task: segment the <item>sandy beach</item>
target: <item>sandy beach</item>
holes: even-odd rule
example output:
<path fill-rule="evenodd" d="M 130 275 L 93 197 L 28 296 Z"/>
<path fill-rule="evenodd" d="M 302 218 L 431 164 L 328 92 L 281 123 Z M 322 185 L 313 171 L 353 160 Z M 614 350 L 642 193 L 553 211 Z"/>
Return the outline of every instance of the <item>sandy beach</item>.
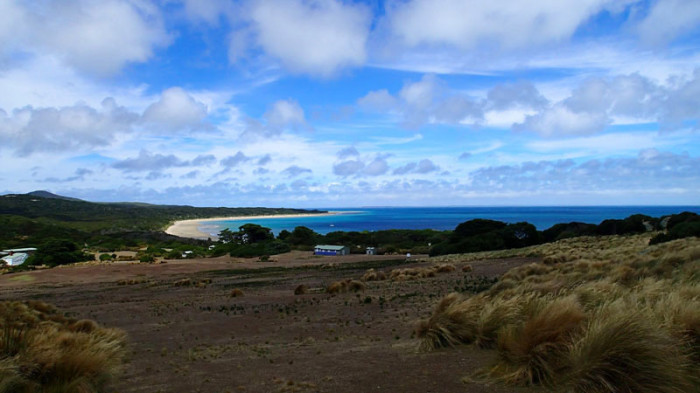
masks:
<path fill-rule="evenodd" d="M 165 232 L 171 235 L 182 237 L 194 238 L 199 239 L 216 238 L 210 233 L 205 232 L 200 229 L 206 222 L 227 221 L 255 220 L 273 218 L 290 218 L 314 216 L 326 216 L 349 213 L 347 212 L 328 212 L 326 213 L 292 214 L 276 215 L 243 216 L 225 217 L 220 217 L 201 219 L 196 219 L 177 221 L 167 228 Z"/>

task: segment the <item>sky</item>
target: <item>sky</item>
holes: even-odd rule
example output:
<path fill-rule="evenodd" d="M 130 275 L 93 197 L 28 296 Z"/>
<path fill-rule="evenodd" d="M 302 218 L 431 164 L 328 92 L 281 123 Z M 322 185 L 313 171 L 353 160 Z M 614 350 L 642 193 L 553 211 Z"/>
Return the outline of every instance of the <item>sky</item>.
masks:
<path fill-rule="evenodd" d="M 4 194 L 43 190 L 93 201 L 130 201 L 201 206 L 256 206 L 313 208 L 389 206 L 700 205 L 700 3 L 696 0 L 384 0 L 347 1 L 331 0 L 0 0 L 0 192 Z"/>

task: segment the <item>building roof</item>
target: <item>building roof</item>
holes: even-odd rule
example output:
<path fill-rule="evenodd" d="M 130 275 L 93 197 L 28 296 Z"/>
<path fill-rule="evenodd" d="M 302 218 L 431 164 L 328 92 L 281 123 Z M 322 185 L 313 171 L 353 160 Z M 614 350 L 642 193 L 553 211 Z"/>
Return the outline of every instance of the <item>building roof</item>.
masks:
<path fill-rule="evenodd" d="M 14 253 L 21 252 L 36 252 L 37 250 L 37 248 L 19 248 L 15 249 L 6 249 L 2 251 L 7 253 L 11 252 L 16 252 Z"/>
<path fill-rule="evenodd" d="M 10 266 L 15 266 L 23 264 L 27 259 L 28 258 L 28 254 L 24 253 L 17 253 L 15 254 L 10 256 L 6 256 L 1 259 Z"/>
<path fill-rule="evenodd" d="M 339 251 L 345 248 L 346 248 L 346 246 L 338 245 L 317 245 L 316 244 L 315 249 L 319 249 L 330 250 Z"/>

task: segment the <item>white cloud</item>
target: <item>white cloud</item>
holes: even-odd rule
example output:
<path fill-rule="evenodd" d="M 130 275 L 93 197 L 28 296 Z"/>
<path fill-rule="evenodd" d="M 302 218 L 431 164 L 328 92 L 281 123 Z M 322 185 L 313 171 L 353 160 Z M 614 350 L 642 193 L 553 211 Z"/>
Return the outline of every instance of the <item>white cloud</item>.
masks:
<path fill-rule="evenodd" d="M 301 73 L 327 77 L 332 76 L 345 67 L 362 65 L 366 58 L 365 46 L 370 30 L 371 14 L 365 6 L 358 4 L 349 4 L 334 0 L 295 0 L 279 1 L 266 0 L 251 2 L 250 16 L 254 42 L 269 55 L 280 60 L 284 66 L 294 73 Z M 240 33 L 233 35 L 237 41 L 242 39 Z M 246 46 L 239 42 L 234 46 L 239 49 Z"/>
<path fill-rule="evenodd" d="M 118 133 L 129 133 L 138 120 L 138 115 L 117 105 L 114 100 L 109 98 L 104 100 L 99 110 L 83 104 L 58 108 L 34 108 L 30 106 L 12 111 L 9 115 L 0 109 L 0 145 L 21 156 L 28 155 L 38 151 L 52 151 L 56 152 L 103 147 L 110 144 Z"/>
<path fill-rule="evenodd" d="M 587 135 L 599 132 L 610 124 L 610 120 L 605 113 L 575 112 L 568 107 L 560 104 L 552 107 L 540 113 L 531 116 L 527 116 L 524 122 L 515 126 L 516 129 L 534 131 L 545 137 L 556 137 L 578 135 Z"/>
<path fill-rule="evenodd" d="M 394 169 L 393 173 L 394 175 L 417 174 L 425 174 L 437 171 L 441 168 L 436 165 L 429 159 L 423 159 L 418 162 L 411 162 L 403 166 Z"/>
<path fill-rule="evenodd" d="M 402 125 L 409 129 L 419 128 L 427 123 L 452 124 L 474 123 L 480 121 L 483 116 L 483 104 L 461 93 L 450 90 L 446 83 L 435 75 L 424 75 L 418 82 L 407 82 L 395 96 L 390 95 L 386 90 L 373 91 L 358 100 L 358 105 L 365 110 L 397 112 L 402 116 Z"/>
<path fill-rule="evenodd" d="M 279 129 L 287 127 L 304 126 L 306 125 L 306 121 L 304 112 L 300 105 L 294 100 L 280 100 L 275 102 L 269 110 L 263 116 L 266 121 L 268 126 Z"/>
<path fill-rule="evenodd" d="M 166 46 L 172 41 L 165 29 L 159 9 L 146 2 L 121 0 L 108 0 L 99 2 L 85 1 L 66 2 L 54 0 L 40 4 L 18 3 L 5 4 L 2 11 L 10 11 L 4 18 L 20 18 L 23 29 L 10 36 L 0 30 L 0 47 L 26 53 L 44 52 L 52 54 L 71 66 L 98 76 L 106 76 L 116 74 L 128 63 L 148 61 L 152 56 L 155 48 Z M 13 29 L 14 21 L 5 28 Z"/>
<path fill-rule="evenodd" d="M 344 177 L 355 175 L 359 173 L 365 166 L 365 164 L 359 160 L 347 160 L 333 165 L 333 174 Z"/>
<path fill-rule="evenodd" d="M 221 15 L 226 15 L 234 11 L 231 3 L 227 1 L 215 0 L 183 0 L 185 16 L 195 22 L 203 21 L 211 25 L 218 25 Z"/>
<path fill-rule="evenodd" d="M 207 107 L 202 103 L 197 101 L 183 89 L 178 87 L 174 87 L 163 91 L 159 100 L 148 107 L 143 114 L 143 120 L 147 125 L 154 125 L 171 131 L 200 129 L 206 128 L 207 124 L 203 122 L 207 115 Z"/>
<path fill-rule="evenodd" d="M 654 46 L 660 46 L 674 40 L 679 36 L 692 32 L 697 32 L 700 24 L 700 2 L 693 0 L 664 0 L 662 1 L 656 1 L 651 8 L 647 17 L 642 20 L 637 27 L 638 32 L 643 41 Z"/>
<path fill-rule="evenodd" d="M 670 78 L 670 82 L 666 85 L 657 83 L 637 74 L 623 75 L 607 78 L 598 77 L 585 79 L 580 85 L 573 89 L 568 97 L 534 114 L 527 116 L 523 122 L 514 125 L 514 129 L 535 131 L 545 137 L 593 134 L 604 130 L 608 125 L 620 123 L 643 123 L 658 122 L 661 129 L 676 130 L 684 127 L 688 121 L 697 129 L 700 118 L 700 68 L 690 76 Z"/>
<path fill-rule="evenodd" d="M 282 173 L 283 174 L 290 177 L 295 177 L 308 173 L 312 173 L 312 170 L 307 168 L 303 168 L 296 165 L 292 165 L 283 170 Z"/>
<path fill-rule="evenodd" d="M 154 154 L 145 150 L 141 150 L 137 158 L 129 158 L 112 163 L 113 168 L 122 170 L 126 172 L 151 171 L 157 171 L 173 167 L 179 167 L 188 165 L 188 163 L 173 155 Z"/>
<path fill-rule="evenodd" d="M 499 189 L 519 192 L 534 191 L 541 193 L 553 191 L 571 193 L 586 191 L 635 190 L 639 189 L 654 190 L 677 186 L 682 183 L 687 193 L 697 189 L 700 179 L 697 169 L 700 159 L 686 154 L 676 154 L 668 152 L 661 152 L 655 149 L 646 149 L 638 152 L 636 157 L 609 158 L 601 160 L 594 159 L 579 163 L 569 160 L 526 162 L 518 165 L 481 168 L 471 173 L 471 187 L 477 190 Z"/>
<path fill-rule="evenodd" d="M 486 45 L 493 45 L 504 48 L 520 48 L 565 40 L 571 37 L 578 27 L 584 23 L 592 16 L 603 10 L 611 0 L 553 0 L 534 2 L 523 2 L 518 0 L 492 1 L 462 0 L 414 0 L 398 3 L 388 9 L 388 17 L 392 32 L 408 46 L 449 44 L 453 46 L 467 49 Z"/>
<path fill-rule="evenodd" d="M 361 173 L 369 176 L 377 176 L 385 174 L 389 169 L 388 163 L 384 157 L 376 157 L 366 165 Z"/>

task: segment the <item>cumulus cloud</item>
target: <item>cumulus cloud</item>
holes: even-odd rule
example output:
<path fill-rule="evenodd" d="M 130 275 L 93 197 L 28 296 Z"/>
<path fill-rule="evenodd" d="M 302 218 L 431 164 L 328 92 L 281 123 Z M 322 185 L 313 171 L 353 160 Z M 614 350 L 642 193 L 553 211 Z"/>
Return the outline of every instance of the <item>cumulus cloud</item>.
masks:
<path fill-rule="evenodd" d="M 266 165 L 272 161 L 270 154 L 266 154 L 258 159 L 257 164 L 258 166 L 262 166 Z"/>
<path fill-rule="evenodd" d="M 213 164 L 217 161 L 215 156 L 210 154 L 206 155 L 200 155 L 191 161 L 191 165 L 194 166 L 208 166 Z"/>
<path fill-rule="evenodd" d="M 547 104 L 547 100 L 537 89 L 532 83 L 524 81 L 498 85 L 488 91 L 487 100 L 489 109 L 503 110 L 515 107 L 534 108 L 540 108 Z"/>
<path fill-rule="evenodd" d="M 693 32 L 697 32 L 700 24 L 700 3 L 693 0 L 666 0 L 654 2 L 646 18 L 641 21 L 637 27 L 637 31 L 644 42 L 654 46 L 659 46 L 667 43 L 682 35 Z"/>
<path fill-rule="evenodd" d="M 288 167 L 282 171 L 282 174 L 286 175 L 290 177 L 296 177 L 306 173 L 312 173 L 312 170 L 307 168 L 303 168 L 296 165 L 291 165 L 293 166 Z"/>
<path fill-rule="evenodd" d="M 251 160 L 252 158 L 248 157 L 239 150 L 235 155 L 224 158 L 220 162 L 221 165 L 227 168 L 231 168 Z"/>
<path fill-rule="evenodd" d="M 228 2 L 217 0 L 183 0 L 184 11 L 187 18 L 194 22 L 204 22 L 211 25 L 218 25 L 222 15 L 227 15 L 233 12 L 232 4 Z"/>
<path fill-rule="evenodd" d="M 588 160 L 578 164 L 571 160 L 528 162 L 519 165 L 488 167 L 470 173 L 471 185 L 474 189 L 493 189 L 541 192 L 583 190 L 587 191 L 610 190 L 661 189 L 669 187 L 676 187 L 680 184 L 698 184 L 700 177 L 697 169 L 700 164 L 700 158 L 692 157 L 687 154 L 677 154 L 669 152 L 661 152 L 655 149 L 644 149 L 635 157 L 629 157 Z"/>
<path fill-rule="evenodd" d="M 403 166 L 394 169 L 393 173 L 394 175 L 415 174 L 425 174 L 437 171 L 441 168 L 436 165 L 429 159 L 424 159 L 417 162 L 411 162 Z"/>
<path fill-rule="evenodd" d="M 481 45 L 495 45 L 502 48 L 520 48 L 560 41 L 570 38 L 579 26 L 609 5 L 614 5 L 614 0 L 581 0 L 526 2 L 511 0 L 494 2 L 471 0 L 414 0 L 405 2 L 395 2 L 387 11 L 391 32 L 408 46 L 431 45 L 437 46 L 446 44 L 465 49 L 475 48 Z"/>
<path fill-rule="evenodd" d="M 377 176 L 385 174 L 389 169 L 388 163 L 384 157 L 376 157 L 366 165 L 362 172 L 364 174 L 370 176 Z"/>
<path fill-rule="evenodd" d="M 459 124 L 465 122 L 472 123 L 477 122 L 483 118 L 483 103 L 465 95 L 451 90 L 444 81 L 434 75 L 426 74 L 418 82 L 407 82 L 395 96 L 390 95 L 386 90 L 373 91 L 358 100 L 358 106 L 366 110 L 383 112 L 387 111 L 399 113 L 402 117 L 402 126 L 411 129 L 416 129 L 427 123 L 450 124 Z"/>
<path fill-rule="evenodd" d="M 207 115 L 207 107 L 202 103 L 197 101 L 183 89 L 178 87 L 174 87 L 163 91 L 159 100 L 148 107 L 143 114 L 143 121 L 149 126 L 161 127 L 165 130 L 177 131 L 180 130 L 190 130 L 203 129 L 209 126 L 204 120 Z"/>
<path fill-rule="evenodd" d="M 188 163 L 171 154 L 170 155 L 156 154 L 149 152 L 145 150 L 141 150 L 136 158 L 129 158 L 112 163 L 113 168 L 122 170 L 126 172 L 153 171 L 158 171 L 169 168 L 187 166 Z"/>
<path fill-rule="evenodd" d="M 337 157 L 340 159 L 345 159 L 349 157 L 356 157 L 360 155 L 357 149 L 356 148 L 351 146 L 352 147 L 348 147 L 341 150 L 337 153 Z"/>
<path fill-rule="evenodd" d="M 121 0 L 109 0 L 96 2 L 84 0 L 68 2 L 51 0 L 38 4 L 9 1 L 2 2 L 2 19 L 14 18 L 12 23 L 5 24 L 6 20 L 1 20 L 0 26 L 10 26 L 6 28 L 0 27 L 0 49 L 29 52 L 44 51 L 60 58 L 66 63 L 80 70 L 100 76 L 108 76 L 116 73 L 129 63 L 146 61 L 152 57 L 155 48 L 166 46 L 171 42 L 171 37 L 166 32 L 159 9 L 149 3 Z M 11 35 L 4 31 L 17 25 L 22 24 L 22 29 Z"/>
<path fill-rule="evenodd" d="M 286 130 L 292 130 L 311 129 L 306 121 L 305 114 L 298 102 L 290 99 L 291 100 L 279 100 L 273 103 L 269 109 L 262 115 L 262 121 L 250 117 L 245 120 L 246 126 L 240 137 L 245 140 L 254 140 L 260 137 L 269 137 L 279 135 Z"/>
<path fill-rule="evenodd" d="M 268 126 L 275 129 L 282 129 L 286 127 L 306 126 L 305 114 L 303 110 L 296 100 L 277 100 L 272 106 L 263 116 Z"/>
<path fill-rule="evenodd" d="M 252 46 L 260 47 L 266 54 L 279 60 L 290 72 L 328 77 L 334 75 L 342 68 L 364 64 L 367 55 L 365 45 L 369 35 L 372 15 L 366 6 L 359 4 L 347 3 L 336 0 L 324 0 L 320 1 L 304 0 L 275 1 L 266 0 L 250 2 L 248 31 L 238 32 L 233 35 L 234 44 L 232 48 L 239 50 Z M 234 55 L 230 58 L 236 59 L 240 56 Z"/>
<path fill-rule="evenodd" d="M 14 110 L 10 114 L 0 109 L 0 146 L 13 150 L 18 156 L 24 156 L 40 151 L 48 151 L 57 152 L 97 147 L 110 144 L 117 133 L 128 133 L 139 119 L 138 115 L 120 106 L 112 99 L 105 99 L 99 110 L 83 104 L 59 108 L 34 108 L 30 106 Z"/>
<path fill-rule="evenodd" d="M 584 135 L 592 134 L 601 131 L 612 122 L 606 113 L 581 111 L 575 111 L 565 105 L 561 104 L 549 108 L 545 111 L 535 115 L 527 116 L 524 122 L 516 125 L 515 129 L 529 130 L 534 131 L 545 137 L 554 137 Z"/>
<path fill-rule="evenodd" d="M 365 165 L 362 161 L 358 160 L 348 160 L 335 164 L 333 167 L 333 173 L 339 176 L 346 177 L 358 174 L 364 169 Z"/>
<path fill-rule="evenodd" d="M 616 119 L 629 119 L 640 122 L 658 122 L 662 129 L 671 130 L 681 128 L 689 122 L 697 125 L 700 115 L 700 68 L 690 76 L 672 78 L 669 84 L 660 84 L 638 74 L 622 75 L 607 78 L 599 77 L 586 79 L 572 91 L 569 97 L 548 106 L 533 115 L 527 116 L 524 122 L 514 125 L 514 129 L 534 131 L 545 137 L 587 135 L 602 131 L 609 125 L 615 123 Z"/>

